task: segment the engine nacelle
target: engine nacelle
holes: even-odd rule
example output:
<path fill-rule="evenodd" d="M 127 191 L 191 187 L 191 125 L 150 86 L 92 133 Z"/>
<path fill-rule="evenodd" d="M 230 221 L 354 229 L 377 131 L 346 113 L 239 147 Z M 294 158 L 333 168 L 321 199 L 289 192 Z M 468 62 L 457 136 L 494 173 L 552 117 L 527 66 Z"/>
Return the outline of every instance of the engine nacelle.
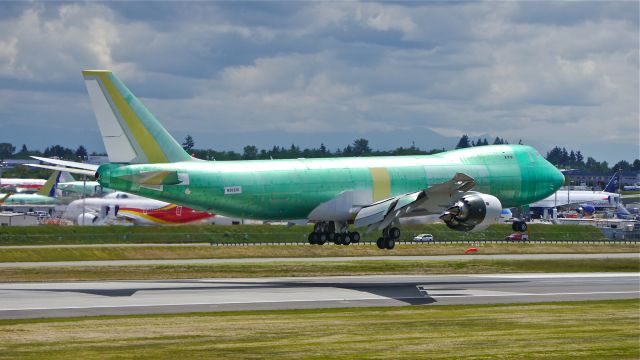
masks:
<path fill-rule="evenodd" d="M 489 225 L 499 223 L 502 207 L 500 201 L 494 196 L 486 194 L 474 192 L 469 192 L 461 198 L 443 214 L 440 217 L 450 229 L 461 231 L 482 230 L 488 227 Z"/>
<path fill-rule="evenodd" d="M 77 220 L 77 224 L 80 225 L 96 225 L 98 218 L 99 217 L 95 215 L 90 213 L 83 213 L 78 216 Z"/>

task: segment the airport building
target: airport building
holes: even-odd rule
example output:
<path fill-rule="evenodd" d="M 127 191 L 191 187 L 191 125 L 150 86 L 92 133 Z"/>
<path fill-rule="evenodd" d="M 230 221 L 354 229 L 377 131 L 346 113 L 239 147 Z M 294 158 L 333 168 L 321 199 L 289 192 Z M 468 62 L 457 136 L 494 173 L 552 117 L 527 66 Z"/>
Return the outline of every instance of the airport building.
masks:
<path fill-rule="evenodd" d="M 582 170 L 574 170 L 564 174 L 565 175 L 570 185 L 581 185 L 583 184 L 590 187 L 596 187 L 596 191 L 602 189 L 608 182 L 611 178 L 612 174 L 602 174 L 592 173 Z M 640 182 L 640 172 L 635 172 L 623 172 L 621 175 L 621 182 L 620 186 L 632 185 Z"/>

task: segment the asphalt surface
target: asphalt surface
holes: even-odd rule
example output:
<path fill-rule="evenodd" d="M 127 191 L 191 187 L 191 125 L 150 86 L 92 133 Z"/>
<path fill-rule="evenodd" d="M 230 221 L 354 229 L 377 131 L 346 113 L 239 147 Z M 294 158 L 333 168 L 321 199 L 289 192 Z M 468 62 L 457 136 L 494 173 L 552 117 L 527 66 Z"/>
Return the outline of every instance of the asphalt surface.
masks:
<path fill-rule="evenodd" d="M 599 253 L 597 254 L 515 254 L 481 255 L 477 254 L 469 255 L 410 256 L 370 256 L 348 257 L 319 257 L 297 258 L 250 258 L 228 259 L 174 259 L 152 260 L 116 260 L 94 261 L 68 261 L 46 262 L 6 262 L 0 263 L 0 268 L 29 267 L 74 266 L 110 266 L 133 265 L 172 265 L 195 264 L 254 263 L 285 262 L 336 262 L 373 260 L 414 261 L 448 261 L 471 260 L 538 260 L 561 259 L 594 259 L 617 258 L 635 258 L 640 260 L 640 253 Z"/>
<path fill-rule="evenodd" d="M 455 304 L 518 303 L 529 302 L 619 299 L 640 299 L 640 273 L 564 273 L 559 274 L 512 274 L 478 275 L 318 277 L 310 278 L 207 279 L 154 281 L 53 282 L 45 283 L 0 283 L 0 319 L 83 316 L 251 310 L 379 306 L 429 306 Z"/>

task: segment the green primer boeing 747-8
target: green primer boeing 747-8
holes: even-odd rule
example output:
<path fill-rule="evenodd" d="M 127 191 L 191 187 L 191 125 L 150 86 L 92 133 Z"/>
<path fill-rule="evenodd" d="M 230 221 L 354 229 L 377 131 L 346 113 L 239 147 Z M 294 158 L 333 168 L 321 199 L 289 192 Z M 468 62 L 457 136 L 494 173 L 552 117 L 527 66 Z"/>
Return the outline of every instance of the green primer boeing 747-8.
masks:
<path fill-rule="evenodd" d="M 564 176 L 530 146 L 512 145 L 484 146 L 425 156 L 369 157 L 314 159 L 240 161 L 204 161 L 191 157 L 117 77 L 109 71 L 83 71 L 87 88 L 105 146 L 111 162 L 97 168 L 90 165 L 48 160 L 60 168 L 75 167 L 86 173 L 94 170 L 101 186 L 232 217 L 271 220 L 309 220 L 315 223 L 314 231 L 308 236 L 311 244 L 323 244 L 328 241 L 345 244 L 359 241 L 360 234 L 348 230 L 348 225 L 383 230 L 377 245 L 381 248 L 393 248 L 400 232 L 397 226 L 401 217 L 437 214 L 452 229 L 467 231 L 483 228 L 498 221 L 502 207 L 521 207 L 551 195 L 564 183 Z"/>

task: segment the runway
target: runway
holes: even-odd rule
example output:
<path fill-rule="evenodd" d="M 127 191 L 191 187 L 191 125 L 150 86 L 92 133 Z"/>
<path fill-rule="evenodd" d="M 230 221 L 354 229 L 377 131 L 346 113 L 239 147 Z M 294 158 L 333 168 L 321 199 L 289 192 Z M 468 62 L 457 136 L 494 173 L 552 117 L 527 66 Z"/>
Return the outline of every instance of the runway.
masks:
<path fill-rule="evenodd" d="M 90 261 L 67 261 L 45 262 L 0 262 L 0 267 L 4 268 L 25 267 L 77 266 L 112 266 L 135 265 L 170 265 L 203 264 L 248 263 L 293 262 L 335 262 L 358 261 L 448 261 L 481 260 L 541 260 L 564 259 L 596 259 L 619 258 L 635 258 L 640 260 L 640 253 L 606 253 L 578 254 L 573 253 L 569 254 L 506 254 L 484 255 L 479 254 L 469 255 L 445 255 L 423 256 L 395 256 L 391 255 L 373 256 L 329 257 L 272 258 L 231 258 L 183 259 L 141 260 L 112 260 Z"/>
<path fill-rule="evenodd" d="M 554 274 L 439 275 L 429 276 L 367 276 L 345 277 L 225 279 L 206 279 L 155 281 L 54 282 L 44 283 L 0 283 L 0 319 L 83 316 L 250 310 L 382 306 L 509 303 L 640 298 L 640 273 L 562 273 Z"/>

